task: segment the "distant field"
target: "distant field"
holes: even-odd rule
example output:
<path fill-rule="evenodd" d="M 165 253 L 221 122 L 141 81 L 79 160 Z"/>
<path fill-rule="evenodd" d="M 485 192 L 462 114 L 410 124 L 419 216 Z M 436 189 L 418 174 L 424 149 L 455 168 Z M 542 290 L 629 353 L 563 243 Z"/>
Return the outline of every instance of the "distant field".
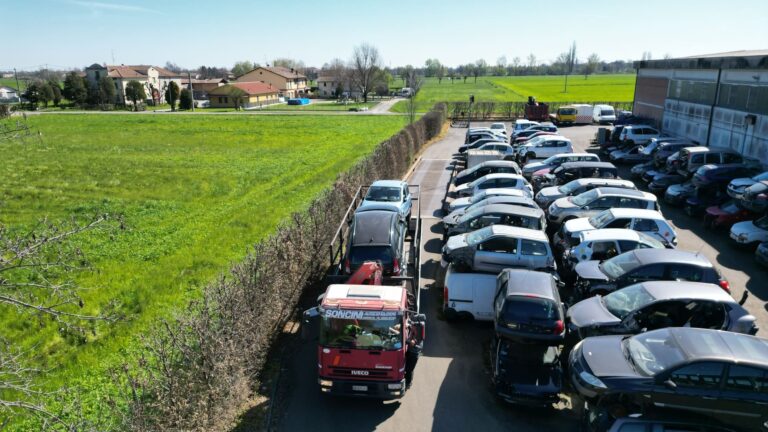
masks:
<path fill-rule="evenodd" d="M 379 103 L 377 102 L 357 103 L 341 104 L 333 102 L 318 102 L 314 101 L 308 105 L 293 105 L 281 104 L 271 105 L 263 109 L 265 110 L 274 111 L 348 111 L 352 108 L 361 108 L 366 107 L 369 109 Z"/>
<path fill-rule="evenodd" d="M 581 75 L 568 76 L 568 93 L 563 92 L 564 76 L 525 76 L 503 77 L 479 77 L 476 84 L 473 78 L 468 78 L 465 84 L 463 80 L 452 81 L 443 78 L 442 84 L 438 84 L 438 80 L 433 78 L 427 79 L 416 97 L 417 110 L 426 111 L 436 102 L 468 101 L 470 95 L 475 94 L 475 102 L 519 102 L 526 101 L 528 96 L 533 96 L 543 102 L 581 102 L 632 101 L 634 93 L 635 75 L 629 74 L 620 75 L 593 75 L 586 79 Z M 405 102 L 398 102 L 391 111 L 405 112 Z"/>
<path fill-rule="evenodd" d="M 35 353 L 34 360 L 45 372 L 43 384 L 51 388 L 63 384 L 83 386 L 86 412 L 107 415 L 103 399 L 112 389 L 106 370 L 118 366 L 155 318 L 168 317 L 210 281 L 247 253 L 251 245 L 271 232 L 281 220 L 303 207 L 341 172 L 403 126 L 400 116 L 249 116 L 95 115 L 31 115 L 28 122 L 42 133 L 43 144 L 0 142 L 0 223 L 20 229 L 44 217 L 55 220 L 101 212 L 124 215 L 126 230 L 115 232 L 111 238 L 95 232 L 83 236 L 81 245 L 97 271 L 80 277 L 79 284 L 90 289 L 84 293 L 87 312 L 96 312 L 110 300 L 118 300 L 127 320 L 102 329 L 84 344 L 61 337 L 55 326 L 43 320 L 19 319 L 15 312 L 5 307 L 0 315 L 0 337 L 12 340 Z M 28 424 L 12 430 L 35 430 Z"/>

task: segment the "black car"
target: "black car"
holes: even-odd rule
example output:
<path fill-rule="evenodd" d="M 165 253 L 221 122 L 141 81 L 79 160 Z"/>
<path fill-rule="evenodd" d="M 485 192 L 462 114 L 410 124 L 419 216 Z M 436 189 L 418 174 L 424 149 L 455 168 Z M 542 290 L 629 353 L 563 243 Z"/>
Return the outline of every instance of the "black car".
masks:
<path fill-rule="evenodd" d="M 565 316 L 564 305 L 560 299 L 557 280 L 550 273 L 519 269 L 505 269 L 498 275 L 496 292 L 494 296 L 494 321 L 495 333 L 499 337 L 522 343 L 533 343 L 549 345 L 559 345 L 564 341 L 566 333 L 564 323 Z"/>
<path fill-rule="evenodd" d="M 633 166 L 630 170 L 630 176 L 634 179 L 641 179 L 644 173 L 654 169 L 655 165 L 653 161 L 645 161 L 647 162 L 640 163 Z"/>
<path fill-rule="evenodd" d="M 715 186 L 722 186 L 724 190 L 729 182 L 737 178 L 750 177 L 756 173 L 749 165 L 741 163 L 734 164 L 710 164 L 704 165 L 698 168 L 691 179 L 694 185 L 698 187 Z"/>
<path fill-rule="evenodd" d="M 501 173 L 521 174 L 521 170 L 518 164 L 512 161 L 495 160 L 481 163 L 469 169 L 463 170 L 456 175 L 454 182 L 456 186 L 471 182 L 488 174 Z"/>
<path fill-rule="evenodd" d="M 465 153 L 467 150 L 476 149 L 485 144 L 492 143 L 505 143 L 502 137 L 494 137 L 488 138 L 482 137 L 484 138 L 479 138 L 469 143 L 463 145 L 459 147 L 459 153 Z"/>
<path fill-rule="evenodd" d="M 560 358 L 561 351 L 558 347 L 542 345 L 538 346 L 527 345 L 522 346 L 504 338 L 494 337 L 491 342 L 489 355 L 491 367 L 491 382 L 497 396 L 505 402 L 517 405 L 536 407 L 549 407 L 560 402 L 560 397 L 563 381 L 563 373 Z"/>
<path fill-rule="evenodd" d="M 574 294 L 579 300 L 597 294 L 604 295 L 626 286 L 647 281 L 665 280 L 672 281 L 676 280 L 719 284 L 726 291 L 730 292 L 729 284 L 707 258 L 701 254 L 673 249 L 636 249 L 616 256 L 603 262 L 595 261 L 585 261 L 577 264 L 574 270 L 577 276 L 574 288 Z"/>
<path fill-rule="evenodd" d="M 654 162 L 657 167 L 664 167 L 670 157 L 684 148 L 697 146 L 698 144 L 691 142 L 676 142 L 674 143 L 665 143 L 660 146 L 656 151 L 653 157 Z"/>
<path fill-rule="evenodd" d="M 344 262 L 344 273 L 349 274 L 354 273 L 365 261 L 378 261 L 382 263 L 384 275 L 400 275 L 404 268 L 404 242 L 407 230 L 406 224 L 397 211 L 371 210 L 354 214 L 354 218 L 350 226 L 348 246 Z"/>
<path fill-rule="evenodd" d="M 687 179 L 683 176 L 674 172 L 669 173 L 661 173 L 654 176 L 652 180 L 648 184 L 648 190 L 652 193 L 659 195 L 663 195 L 669 186 L 680 184 L 685 182 Z"/>
<path fill-rule="evenodd" d="M 656 330 L 633 336 L 601 336 L 588 338 L 575 345 L 569 356 L 569 379 L 577 393 L 586 400 L 596 401 L 609 395 L 633 412 L 651 410 L 662 407 L 703 416 L 716 424 L 726 424 L 732 427 L 750 431 L 768 431 L 768 340 L 747 335 L 716 330 L 688 328 L 683 327 Z"/>
<path fill-rule="evenodd" d="M 608 162 L 585 161 L 583 162 L 568 162 L 561 165 L 542 177 L 537 176 L 533 177 L 534 188 L 540 189 L 546 186 L 552 186 L 563 185 L 573 180 L 584 178 L 605 178 L 609 179 L 618 178 L 618 170 L 616 166 Z"/>

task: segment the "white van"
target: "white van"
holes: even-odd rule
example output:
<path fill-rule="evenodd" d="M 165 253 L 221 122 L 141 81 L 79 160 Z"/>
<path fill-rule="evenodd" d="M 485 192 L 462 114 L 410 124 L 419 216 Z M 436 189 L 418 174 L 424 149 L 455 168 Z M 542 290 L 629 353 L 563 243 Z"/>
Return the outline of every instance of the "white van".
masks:
<path fill-rule="evenodd" d="M 409 97 L 413 96 L 414 93 L 412 88 L 404 87 L 406 88 L 402 88 L 400 92 L 400 96 L 405 97 Z"/>
<path fill-rule="evenodd" d="M 597 124 L 612 123 L 616 121 L 616 117 L 614 107 L 607 105 L 595 105 L 593 111 L 592 117 L 592 121 Z"/>
<path fill-rule="evenodd" d="M 443 296 L 443 312 L 446 320 L 450 321 L 461 318 L 470 318 L 480 321 L 493 321 L 493 299 L 496 286 L 497 275 L 486 273 L 462 273 L 453 271 L 453 266 L 449 266 L 445 274 Z"/>

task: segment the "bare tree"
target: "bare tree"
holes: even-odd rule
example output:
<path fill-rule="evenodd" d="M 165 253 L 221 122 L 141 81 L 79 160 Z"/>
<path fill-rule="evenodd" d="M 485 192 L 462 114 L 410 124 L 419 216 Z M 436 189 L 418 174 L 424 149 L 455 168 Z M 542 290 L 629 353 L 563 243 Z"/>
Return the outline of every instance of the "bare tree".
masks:
<path fill-rule="evenodd" d="M 572 73 L 577 61 L 576 56 L 576 45 L 575 40 L 569 49 L 565 54 L 564 61 L 565 61 L 564 66 L 565 82 L 564 89 L 564 93 L 567 93 L 567 89 L 568 75 Z"/>
<path fill-rule="evenodd" d="M 486 75 L 488 68 L 488 63 L 483 59 L 479 59 L 475 62 L 475 66 L 472 70 L 472 74 L 474 78 L 475 84 L 477 81 L 478 76 L 482 76 Z"/>
<path fill-rule="evenodd" d="M 519 69 L 521 65 L 521 61 L 520 57 L 516 56 L 512 59 L 512 66 L 514 76 L 519 74 Z"/>
<path fill-rule="evenodd" d="M 406 77 L 407 87 L 411 88 L 411 93 L 408 98 L 407 103 L 407 111 L 409 122 L 410 124 L 416 121 L 416 108 L 415 97 L 424 83 L 424 77 L 418 74 L 417 70 L 411 68 Z"/>
<path fill-rule="evenodd" d="M 368 94 L 374 89 L 379 70 L 381 69 L 381 59 L 378 49 L 374 46 L 367 43 L 364 43 L 354 48 L 353 55 L 350 63 L 350 74 L 351 81 L 355 88 L 361 93 L 364 102 L 367 102 Z"/>
<path fill-rule="evenodd" d="M 72 275 L 89 267 L 86 256 L 71 240 L 75 236 L 85 231 L 97 228 L 109 218 L 105 215 L 98 215 L 84 222 L 71 221 L 59 224 L 43 220 L 30 230 L 18 232 L 0 224 L 0 308 L 12 309 L 19 313 L 53 320 L 63 333 L 85 340 L 85 332 L 96 332 L 96 321 L 117 319 L 112 312 L 114 305 L 108 305 L 102 314 L 93 315 L 83 311 L 85 304 L 79 293 L 79 287 L 72 281 Z M 24 352 L 3 341 L 0 345 L 0 412 L 10 417 L 21 411 L 34 413 L 42 417 L 44 423 L 65 423 L 36 400 L 45 394 L 34 386 L 32 376 L 39 372 L 24 365 Z"/>
<path fill-rule="evenodd" d="M 446 73 L 446 68 L 444 65 L 440 64 L 437 69 L 436 72 L 436 76 L 438 80 L 438 83 L 441 84 L 442 79 L 445 77 Z"/>
<path fill-rule="evenodd" d="M 528 65 L 531 74 L 535 74 L 535 70 L 537 63 L 537 57 L 532 53 L 530 53 L 527 58 Z"/>
<path fill-rule="evenodd" d="M 588 57 L 587 62 L 584 69 L 585 75 L 585 79 L 587 79 L 589 75 L 595 73 L 600 63 L 600 58 L 595 52 Z"/>

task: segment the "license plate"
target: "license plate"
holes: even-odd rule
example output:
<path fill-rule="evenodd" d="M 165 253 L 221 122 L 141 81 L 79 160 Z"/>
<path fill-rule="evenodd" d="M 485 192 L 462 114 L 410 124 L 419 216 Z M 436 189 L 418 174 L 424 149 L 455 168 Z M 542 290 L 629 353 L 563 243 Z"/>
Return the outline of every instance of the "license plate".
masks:
<path fill-rule="evenodd" d="M 353 385 L 352 388 L 353 391 L 367 392 L 367 386 L 361 385 Z"/>

